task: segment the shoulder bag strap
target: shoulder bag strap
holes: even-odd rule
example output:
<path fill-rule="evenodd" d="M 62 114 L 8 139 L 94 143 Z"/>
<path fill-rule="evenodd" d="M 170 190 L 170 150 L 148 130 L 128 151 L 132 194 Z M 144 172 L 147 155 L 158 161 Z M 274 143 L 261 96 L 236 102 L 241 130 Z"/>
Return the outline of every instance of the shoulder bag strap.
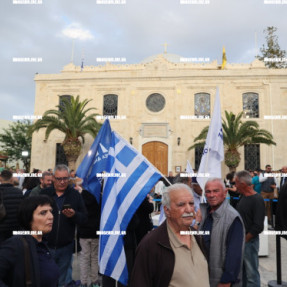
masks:
<path fill-rule="evenodd" d="M 25 269 L 26 285 L 27 287 L 31 287 L 32 285 L 32 277 L 31 266 L 31 262 L 30 249 L 27 240 L 25 238 L 21 237 L 21 239 L 23 243 L 24 247 L 25 261 Z"/>

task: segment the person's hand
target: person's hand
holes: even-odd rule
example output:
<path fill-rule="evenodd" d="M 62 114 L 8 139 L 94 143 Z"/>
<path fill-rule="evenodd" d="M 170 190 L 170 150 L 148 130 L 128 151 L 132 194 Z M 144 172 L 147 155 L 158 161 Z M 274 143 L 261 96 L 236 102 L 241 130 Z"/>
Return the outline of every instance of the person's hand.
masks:
<path fill-rule="evenodd" d="M 149 193 L 147 196 L 149 202 L 152 203 L 153 202 L 153 198 Z"/>
<path fill-rule="evenodd" d="M 75 210 L 71 208 L 67 208 L 69 209 L 63 209 L 62 212 L 66 217 L 70 218 L 74 216 L 75 214 Z"/>

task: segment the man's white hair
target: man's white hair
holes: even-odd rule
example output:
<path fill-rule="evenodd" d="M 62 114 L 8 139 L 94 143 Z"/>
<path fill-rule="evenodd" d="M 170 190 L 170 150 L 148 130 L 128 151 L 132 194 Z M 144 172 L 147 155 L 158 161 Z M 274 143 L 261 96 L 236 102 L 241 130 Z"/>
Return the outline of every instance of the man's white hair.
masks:
<path fill-rule="evenodd" d="M 166 208 L 170 208 L 170 192 L 173 191 L 178 191 L 183 189 L 189 191 L 193 198 L 193 192 L 191 188 L 187 185 L 182 183 L 177 183 L 168 187 L 167 188 L 163 193 L 162 198 L 162 205 L 168 207 Z"/>

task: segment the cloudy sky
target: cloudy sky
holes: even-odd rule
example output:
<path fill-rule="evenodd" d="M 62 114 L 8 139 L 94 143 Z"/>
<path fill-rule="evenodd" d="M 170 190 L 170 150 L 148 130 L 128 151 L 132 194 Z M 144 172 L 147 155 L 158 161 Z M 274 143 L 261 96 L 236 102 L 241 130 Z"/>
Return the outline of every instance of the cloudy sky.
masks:
<path fill-rule="evenodd" d="M 253 61 L 256 53 L 255 32 L 257 36 L 257 44 L 258 50 L 265 41 L 263 30 L 268 26 L 274 26 L 278 28 L 277 34 L 281 48 L 287 50 L 287 22 L 286 17 L 287 5 L 273 4 L 264 4 L 264 0 L 203 0 L 211 3 L 203 5 L 190 4 L 186 5 L 180 4 L 180 0 L 126 0 L 126 4 L 118 5 L 109 5 L 97 4 L 97 0 L 43 0 L 41 4 L 15 4 L 15 1 L 27 1 L 36 2 L 41 0 L 1 0 L 0 5 L 1 76 L 0 81 L 0 119 L 12 120 L 14 115 L 31 115 L 34 111 L 35 86 L 34 81 L 34 73 L 59 73 L 65 65 L 71 61 L 73 41 L 75 42 L 74 55 L 74 63 L 80 66 L 82 56 L 86 65 L 99 65 L 96 59 L 102 57 L 125 57 L 128 64 L 137 63 L 152 55 L 163 53 L 164 49 L 164 42 L 168 44 L 168 53 L 177 54 L 183 57 L 206 57 L 221 63 L 222 47 L 225 46 L 228 63 L 248 63 Z M 28 58 L 43 59 L 38 62 L 15 62 L 15 58 Z"/>

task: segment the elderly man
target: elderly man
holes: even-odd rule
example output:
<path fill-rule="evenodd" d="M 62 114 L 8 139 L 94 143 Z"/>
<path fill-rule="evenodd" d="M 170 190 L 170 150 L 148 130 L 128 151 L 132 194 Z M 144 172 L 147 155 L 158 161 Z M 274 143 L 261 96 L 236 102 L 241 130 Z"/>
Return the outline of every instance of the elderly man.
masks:
<path fill-rule="evenodd" d="M 245 246 L 243 262 L 243 287 L 260 287 L 260 275 L 258 270 L 259 264 L 258 258 L 259 244 L 259 233 L 261 233 L 263 229 L 264 225 L 265 210 L 264 203 L 262 196 L 254 191 L 252 185 L 252 179 L 250 173 L 244 170 L 235 174 L 235 183 L 238 191 L 242 196 L 237 206 L 237 209 L 241 216 L 243 220 L 245 227 L 246 232 L 245 237 Z"/>
<path fill-rule="evenodd" d="M 207 250 L 209 267 L 209 279 L 211 287 L 220 287 L 241 286 L 242 282 L 242 265 L 244 245 L 244 226 L 241 218 L 239 214 L 229 203 L 226 198 L 227 190 L 222 180 L 218 178 L 214 178 L 208 180 L 205 186 L 205 194 L 207 202 L 201 205 L 202 220 L 200 224 L 200 230 L 208 231 L 208 234 L 203 237 L 205 245 Z"/>
<path fill-rule="evenodd" d="M 74 240 L 76 224 L 84 224 L 87 220 L 87 214 L 82 197 L 81 197 L 80 193 L 73 188 L 69 186 L 69 168 L 65 165 L 57 165 L 55 168 L 53 178 L 53 186 L 43 190 L 39 193 L 49 195 L 53 200 L 53 211 L 54 219 L 52 231 L 47 237 L 48 241 L 48 245 L 55 260 L 60 270 L 59 286 L 63 286 L 71 282 L 65 282 L 69 266 L 71 261 L 74 248 Z"/>
<path fill-rule="evenodd" d="M 162 202 L 167 220 L 164 223 L 144 237 L 139 246 L 136 253 L 136 257 L 131 279 L 130 287 L 172 287 L 170 286 L 183 287 L 189 286 L 198 287 L 209 287 L 207 262 L 203 253 L 199 237 L 191 235 L 190 226 L 194 217 L 194 203 L 192 190 L 186 184 L 174 184 L 166 189 L 164 193 Z"/>

